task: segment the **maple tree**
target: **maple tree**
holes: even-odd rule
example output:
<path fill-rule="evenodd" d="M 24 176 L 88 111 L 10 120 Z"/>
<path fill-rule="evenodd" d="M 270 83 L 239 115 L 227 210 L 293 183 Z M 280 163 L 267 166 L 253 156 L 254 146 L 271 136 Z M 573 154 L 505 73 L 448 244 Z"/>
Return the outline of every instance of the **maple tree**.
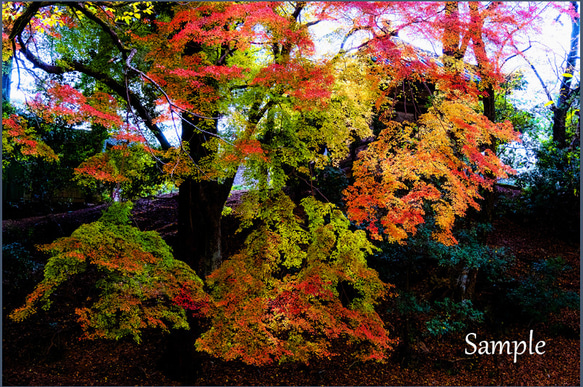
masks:
<path fill-rule="evenodd" d="M 374 307 L 389 289 L 366 264 L 366 256 L 374 250 L 369 238 L 404 243 L 431 214 L 436 222 L 435 238 L 446 246 L 457 243 L 452 233 L 456 217 L 463 217 L 469 207 L 479 208 L 480 188 L 491 188 L 494 181 L 510 172 L 492 152 L 496 143 L 517 139 L 509 123 L 494 123 L 487 103 L 501 79 L 500 62 L 509 55 L 507 42 L 533 22 L 529 11 L 512 17 L 512 9 L 499 2 L 485 8 L 473 2 L 467 6 L 468 20 L 458 17 L 458 3 L 360 3 L 254 2 L 118 3 L 108 2 L 62 3 L 3 4 L 3 42 L 49 75 L 47 99 L 35 98 L 27 105 L 45 121 L 59 120 L 71 126 L 83 122 L 108 127 L 122 142 L 78 166 L 77 176 L 114 184 L 116 191 L 128 191 L 122 184 L 139 181 L 142 167 L 157 162 L 164 173 L 179 184 L 179 248 L 175 255 L 208 282 L 210 293 L 203 303 L 198 285 L 169 290 L 167 297 L 186 310 L 211 319 L 211 329 L 200 336 L 196 348 L 227 359 L 239 358 L 253 364 L 331 356 L 330 341 L 347 338 L 360 358 L 382 360 L 394 343 Z M 245 165 L 245 178 L 255 185 L 237 211 L 244 228 L 251 230 L 244 247 L 232 257 L 222 257 L 221 215 L 239 165 Z M 346 158 L 355 139 L 375 137 L 353 165 L 351 186 L 345 191 L 346 215 L 314 189 L 315 171 Z M 148 324 L 133 315 L 121 331 L 101 322 L 100 316 L 111 308 L 135 314 L 136 293 L 123 286 L 80 312 L 81 323 L 107 338 L 136 332 Z M 430 104 L 414 123 L 392 120 L 394 99 L 391 93 L 405 83 L 425 85 L 430 91 Z M 345 23 L 340 48 L 331 58 L 318 58 L 310 28 L 326 20 Z M 90 258 L 95 245 L 68 246 L 83 234 L 107 232 L 96 225 L 79 228 L 78 233 L 49 247 L 56 266 L 78 256 L 80 250 Z M 444 46 L 440 62 L 395 39 L 400 31 L 421 31 Z M 148 269 L 134 269 L 123 251 L 97 251 L 122 261 L 89 261 L 131 276 L 152 276 Z M 24 308 L 12 315 L 21 319 L 39 297 L 46 299 L 65 276 L 49 273 Z M 169 310 L 141 309 L 154 326 L 166 327 L 158 319 Z M 163 129 L 166 124 L 180 128 L 180 144 L 172 146 Z M 287 193 L 292 182 L 298 183 L 301 207 L 297 208 Z M 470 41 L 478 71 L 464 62 Z M 130 305 L 118 305 L 112 297 L 126 291 Z M 158 142 L 158 149 L 144 143 L 145 131 Z M 375 115 L 381 129 L 376 137 L 370 128 Z M 43 49 L 55 54 L 50 62 L 42 55 Z M 172 268 L 166 267 L 168 279 L 173 285 Z M 147 254 L 144 263 L 155 263 L 155 258 Z M 367 230 L 352 230 L 350 222 Z M 137 245 L 147 243 L 134 236 Z"/>
<path fill-rule="evenodd" d="M 154 232 L 142 232 L 130 225 L 131 203 L 114 203 L 97 222 L 81 226 L 70 237 L 62 238 L 40 249 L 52 254 L 44 268 L 45 278 L 27 298 L 24 306 L 13 311 L 10 317 L 18 322 L 36 313 L 39 303 L 45 311 L 51 304 L 51 296 L 65 281 L 85 273 L 92 273 L 91 280 L 100 293 L 97 300 L 88 299 L 88 306 L 76 308 L 75 312 L 87 338 L 102 338 L 117 339 L 129 335 L 139 342 L 142 329 L 148 328 L 160 328 L 167 331 L 171 328 L 188 328 L 185 311 L 173 301 L 183 292 L 188 291 L 190 297 L 204 301 L 207 297 L 202 288 L 203 282 L 184 262 L 174 259 L 168 245 Z"/>
<path fill-rule="evenodd" d="M 469 207 L 477 208 L 479 202 L 485 222 L 491 222 L 495 197 L 491 186 L 498 178 L 511 171 L 497 161 L 496 150 L 501 143 L 518 139 L 508 122 L 496 122 L 495 99 L 504 78 L 502 67 L 508 58 L 518 54 L 517 43 L 524 41 L 530 31 L 534 30 L 545 6 L 529 3 L 523 6 L 503 2 L 481 3 L 446 2 L 442 3 L 424 3 L 406 9 L 394 8 L 401 16 L 401 25 L 410 27 L 416 33 L 440 45 L 443 54 L 437 57 L 413 48 L 398 49 L 393 42 L 389 50 L 383 40 L 376 40 L 367 46 L 377 58 L 376 69 L 394 82 L 384 85 L 387 91 L 406 89 L 404 79 L 429 93 L 432 103 L 428 109 L 417 105 L 413 96 L 413 106 L 419 119 L 414 125 L 391 122 L 390 110 L 385 119 L 388 123 L 386 136 L 380 135 L 378 148 L 380 155 L 388 154 L 387 160 L 378 161 L 371 151 L 356 168 L 356 172 L 369 181 L 381 182 L 386 190 L 374 192 L 370 183 L 361 184 L 358 179 L 350 190 L 353 200 L 348 200 L 348 208 L 376 235 L 381 230 L 397 241 L 415 233 L 416 225 L 424 221 L 427 216 L 434 217 L 436 227 L 432 235 L 446 244 L 456 243 L 451 232 L 455 217 L 463 216 Z M 477 267 L 470 264 L 460 268 L 458 282 L 462 291 L 462 298 L 470 297 L 477 278 Z M 429 139 L 427 153 L 423 151 L 424 138 Z M 399 60 L 408 62 L 402 67 L 393 65 Z M 443 144 L 447 144 L 447 150 L 434 151 Z M 400 164 L 411 155 L 413 163 Z M 404 152 L 395 149 L 400 146 L 411 150 Z M 386 171 L 382 178 L 374 172 Z M 430 181 L 418 178 L 433 176 Z M 416 91 L 409 85 L 411 95 Z M 434 92 L 428 84 L 436 86 Z M 379 42 L 381 51 L 375 49 Z M 396 178 L 395 172 L 402 174 Z"/>

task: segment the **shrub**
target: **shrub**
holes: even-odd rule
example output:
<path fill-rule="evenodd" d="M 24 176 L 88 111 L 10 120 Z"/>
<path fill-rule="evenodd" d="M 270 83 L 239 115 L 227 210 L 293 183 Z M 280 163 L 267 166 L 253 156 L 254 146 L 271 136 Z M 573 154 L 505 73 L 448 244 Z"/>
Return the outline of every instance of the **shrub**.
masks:
<path fill-rule="evenodd" d="M 430 320 L 426 322 L 428 333 L 434 336 L 441 336 L 448 333 L 457 332 L 461 331 L 467 328 L 469 322 L 474 323 L 479 323 L 483 321 L 484 317 L 484 313 L 475 309 L 470 300 L 464 300 L 460 302 L 455 302 L 449 298 L 445 298 L 444 300 L 435 302 L 434 310 L 436 311 L 436 315 Z"/>
<path fill-rule="evenodd" d="M 580 185 L 580 155 L 579 147 L 572 149 L 558 149 L 552 141 L 545 141 L 537 153 L 537 162 L 535 168 L 518 176 L 517 183 L 525 191 L 519 206 L 530 216 L 561 226 L 566 231 L 571 231 L 578 236 Z"/>
<path fill-rule="evenodd" d="M 129 335 L 138 343 L 143 328 L 160 328 L 167 332 L 169 328 L 188 328 L 185 309 L 179 304 L 182 295 L 186 293 L 192 299 L 200 302 L 201 306 L 208 305 L 199 277 L 184 262 L 173 259 L 170 247 L 153 231 L 143 232 L 129 224 L 130 203 L 114 203 L 98 221 L 80 226 L 70 237 L 62 238 L 39 248 L 51 255 L 44 269 L 44 278 L 27 298 L 24 306 L 13 311 L 10 315 L 11 320 L 21 321 L 35 313 L 39 303 L 46 311 L 51 305 L 51 295 L 69 279 L 90 272 L 97 272 L 93 285 L 99 294 L 96 300 L 88 300 L 88 305 L 77 308 L 75 312 L 87 338 L 99 338 L 118 339 Z"/>
<path fill-rule="evenodd" d="M 555 258 L 544 259 L 533 264 L 533 269 L 532 274 L 519 282 L 517 287 L 511 290 L 508 295 L 509 300 L 523 317 L 530 319 L 536 322 L 546 321 L 551 313 L 554 313 L 563 308 L 579 309 L 579 297 L 577 293 L 561 289 L 557 284 L 557 279 L 563 271 L 569 269 L 564 260 L 560 257 Z"/>
<path fill-rule="evenodd" d="M 454 230 L 454 236 L 459 241 L 457 245 L 447 246 L 433 239 L 431 233 L 433 228 L 432 221 L 428 222 L 420 226 L 416 235 L 409 238 L 406 245 L 383 243 L 381 247 L 382 252 L 375 257 L 381 273 L 390 272 L 394 273 L 388 280 L 398 282 L 398 278 L 393 278 L 403 271 L 407 267 L 422 271 L 427 269 L 419 267 L 424 261 L 435 262 L 440 266 L 446 268 L 454 268 L 466 267 L 472 269 L 480 269 L 487 277 L 488 281 L 496 281 L 506 270 L 512 259 L 503 248 L 492 248 L 483 242 L 483 236 L 492 230 L 492 225 L 467 221 L 465 227 Z M 393 270 L 388 270 L 384 268 L 387 264 L 393 266 Z"/>

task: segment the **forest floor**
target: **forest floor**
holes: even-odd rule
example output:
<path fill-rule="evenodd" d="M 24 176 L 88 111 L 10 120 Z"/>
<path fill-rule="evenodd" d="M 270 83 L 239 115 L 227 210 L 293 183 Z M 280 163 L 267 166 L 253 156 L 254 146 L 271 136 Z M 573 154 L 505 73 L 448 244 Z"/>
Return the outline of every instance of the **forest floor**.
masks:
<path fill-rule="evenodd" d="M 386 363 L 356 363 L 348 356 L 316 361 L 307 365 L 287 364 L 264 367 L 248 366 L 238 362 L 226 362 L 203 355 L 199 356 L 202 371 L 194 380 L 186 381 L 169 372 L 165 358 L 171 349 L 166 336 L 158 331 L 146 332 L 140 345 L 130 340 L 108 341 L 102 340 L 92 341 L 80 340 L 81 332 L 76 323 L 74 311 L 75 291 L 73 286 L 58 296 L 58 300 L 49 311 L 42 311 L 21 323 L 12 322 L 6 317 L 13 309 L 22 305 L 25 297 L 42 277 L 42 265 L 47 258 L 34 250 L 34 245 L 51 242 L 58 237 L 67 236 L 81 224 L 97 220 L 105 206 L 96 206 L 76 211 L 16 220 L 3 220 L 3 245 L 11 248 L 14 256 L 23 251 L 33 252 L 32 259 L 14 258 L 3 263 L 3 385 L 395 385 L 580 385 L 580 310 L 562 309 L 543 322 L 504 320 L 512 322 L 500 327 L 495 320 L 484 323 L 477 330 L 450 334 L 440 338 L 418 335 L 411 343 L 405 357 L 398 348 Z M 523 278 L 538 259 L 561 256 L 569 266 L 556 280 L 561 289 L 580 292 L 580 249 L 578 241 L 568 241 L 539 225 L 505 217 L 497 220 L 487 242 L 494 247 L 504 247 L 515 256 L 515 263 L 510 270 L 517 279 Z M 139 200 L 134 207 L 134 222 L 141 230 L 157 230 L 171 246 L 176 242 L 177 196 L 167 195 L 152 200 Z M 469 349 L 464 337 L 471 332 L 477 333 L 476 343 L 480 340 L 528 341 L 532 329 L 535 342 L 545 340 L 543 355 L 522 355 L 515 364 L 511 355 L 465 355 L 464 350 Z M 401 332 L 405 321 L 388 313 L 389 305 L 380 305 L 378 310 L 391 332 Z M 477 302 L 491 296 L 486 288 L 482 287 L 476 286 Z M 231 235 L 237 224 L 226 221 L 224 235 Z M 234 250 L 239 242 L 236 238 L 225 241 L 230 251 Z M 240 193 L 232 196 L 227 205 L 236 206 Z"/>

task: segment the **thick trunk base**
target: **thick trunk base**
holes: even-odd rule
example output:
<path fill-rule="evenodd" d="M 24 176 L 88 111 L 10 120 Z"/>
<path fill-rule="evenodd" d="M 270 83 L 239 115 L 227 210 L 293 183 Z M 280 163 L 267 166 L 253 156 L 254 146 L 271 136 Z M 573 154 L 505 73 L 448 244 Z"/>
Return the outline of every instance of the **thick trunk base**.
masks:
<path fill-rule="evenodd" d="M 200 277 L 204 278 L 217 268 L 222 261 L 221 232 L 221 221 L 222 211 L 229 194 L 232 184 L 232 178 L 222 184 L 215 181 L 197 181 L 187 180 L 181 184 L 179 194 L 178 247 L 178 257 L 194 269 Z"/>

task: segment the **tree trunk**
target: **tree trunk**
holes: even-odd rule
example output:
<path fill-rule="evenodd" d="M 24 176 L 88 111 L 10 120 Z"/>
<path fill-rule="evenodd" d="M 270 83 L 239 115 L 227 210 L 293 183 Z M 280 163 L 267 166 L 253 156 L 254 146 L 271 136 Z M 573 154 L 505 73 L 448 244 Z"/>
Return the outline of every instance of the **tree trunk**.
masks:
<path fill-rule="evenodd" d="M 570 50 L 567 57 L 566 65 L 562 80 L 558 101 L 553 111 L 553 140 L 559 149 L 567 147 L 566 138 L 566 116 L 571 104 L 571 99 L 576 88 L 572 88 L 573 74 L 576 62 L 579 56 L 579 52 L 578 48 L 579 44 L 580 22 L 579 16 L 572 20 L 572 30 L 570 43 Z M 572 0 L 571 4 L 576 12 L 578 9 L 578 2 Z"/>
<path fill-rule="evenodd" d="M 231 189 L 235 177 L 223 181 L 211 180 L 186 179 L 179 187 L 178 208 L 178 246 L 177 257 L 189 265 L 203 279 L 220 266 L 222 259 L 222 244 L 221 223 L 222 211 Z M 164 360 L 165 369 L 170 376 L 176 378 L 187 385 L 194 385 L 202 370 L 203 354 L 195 350 L 195 340 L 203 333 L 202 322 L 197 318 L 189 316 L 188 320 L 191 329 L 187 331 L 181 330 L 173 331 L 169 337 Z M 182 142 L 188 144 L 189 154 L 193 161 L 198 164 L 202 158 L 211 155 L 211 151 L 203 146 L 213 135 L 218 135 L 218 119 L 205 119 L 186 114 L 182 121 Z M 218 117 L 218 112 L 214 111 L 211 116 Z"/>
<path fill-rule="evenodd" d="M 194 181 L 190 179 L 181 184 L 179 191 L 179 212 L 178 219 L 179 257 L 193 268 L 199 276 L 204 278 L 219 266 L 222 260 L 221 235 L 221 217 L 223 208 L 231 188 L 232 180 L 223 184 L 213 181 Z"/>
<path fill-rule="evenodd" d="M 188 179 L 179 186 L 178 243 L 178 257 L 194 269 L 198 275 L 204 278 L 219 266 L 222 260 L 221 235 L 221 221 L 222 211 L 231 189 L 234 178 L 230 178 L 223 181 L 212 181 Z M 202 158 L 209 155 L 209 150 L 203 146 L 210 136 L 197 129 L 201 128 L 210 133 L 217 133 L 218 120 L 206 120 L 189 117 L 182 122 L 182 137 L 184 142 L 188 142 L 190 149 L 190 155 L 196 164 Z"/>
<path fill-rule="evenodd" d="M 566 110 L 558 108 L 554 109 L 553 120 L 553 140 L 559 149 L 565 148 L 566 144 Z"/>
<path fill-rule="evenodd" d="M 495 97 L 495 92 L 493 86 L 489 85 L 486 89 L 487 95 L 483 96 L 482 99 L 484 110 L 484 115 L 492 122 L 496 122 Z M 495 148 L 494 144 L 492 148 Z M 494 150 L 496 149 L 491 149 Z"/>
<path fill-rule="evenodd" d="M 481 204 L 481 216 L 484 223 L 491 223 L 493 219 L 495 203 L 497 198 L 497 194 L 493 187 L 491 191 L 489 190 L 483 189 L 481 193 L 483 200 Z M 486 89 L 487 95 L 482 97 L 484 111 L 484 115 L 492 122 L 496 122 L 495 97 L 495 93 L 494 89 L 491 85 Z M 492 152 L 496 153 L 496 145 L 494 141 L 488 147 Z M 494 174 L 485 174 L 489 178 L 493 178 Z"/>
<path fill-rule="evenodd" d="M 460 276 L 459 276 L 457 281 L 458 289 L 458 297 L 461 301 L 466 300 L 473 300 L 474 295 L 475 291 L 475 287 L 477 280 L 478 269 L 472 269 L 464 267 L 461 272 Z"/>
<path fill-rule="evenodd" d="M 165 343 L 164 353 L 160 365 L 166 375 L 175 380 L 181 381 L 185 385 L 194 385 L 201 375 L 204 358 L 204 354 L 196 351 L 195 344 L 196 340 L 203 332 L 200 320 L 194 317 L 188 316 L 188 321 L 190 326 L 190 330 L 174 330 L 169 334 Z"/>

